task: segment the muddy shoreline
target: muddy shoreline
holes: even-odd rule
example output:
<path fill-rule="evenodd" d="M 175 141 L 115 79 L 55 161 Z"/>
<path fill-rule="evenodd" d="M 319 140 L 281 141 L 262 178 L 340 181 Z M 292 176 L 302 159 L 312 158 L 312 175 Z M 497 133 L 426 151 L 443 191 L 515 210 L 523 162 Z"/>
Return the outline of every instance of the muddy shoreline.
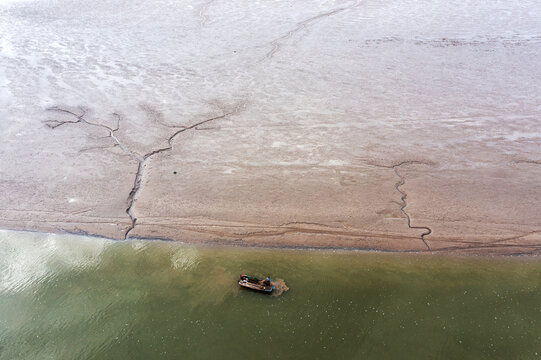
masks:
<path fill-rule="evenodd" d="M 7 231 L 69 235 L 84 236 L 93 238 L 117 241 L 155 241 L 176 242 L 187 245 L 207 247 L 246 248 L 262 249 L 312 251 L 333 251 L 381 253 L 396 254 L 405 254 L 435 256 L 465 256 L 500 257 L 517 256 L 536 257 L 540 255 L 537 247 L 516 246 L 498 247 L 492 247 L 488 246 L 482 247 L 458 248 L 438 250 L 414 250 L 380 247 L 348 246 L 338 242 L 330 244 L 328 243 L 300 243 L 296 241 L 287 242 L 283 241 L 279 244 L 270 242 L 249 242 L 240 240 L 214 239 L 195 241 L 191 241 L 186 239 L 159 237 L 131 237 L 127 239 L 121 238 L 113 238 L 84 231 L 52 231 L 47 227 L 33 229 L 21 227 L 3 228 L 0 231 Z"/>

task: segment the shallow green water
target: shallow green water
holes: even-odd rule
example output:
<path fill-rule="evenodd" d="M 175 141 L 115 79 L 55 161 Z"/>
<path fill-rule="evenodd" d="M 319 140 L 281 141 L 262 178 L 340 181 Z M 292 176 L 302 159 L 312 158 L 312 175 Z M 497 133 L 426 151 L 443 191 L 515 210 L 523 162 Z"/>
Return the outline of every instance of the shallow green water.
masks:
<path fill-rule="evenodd" d="M 82 237 L 0 232 L 0 359 L 115 359 L 128 358 L 215 359 L 268 358 L 303 359 L 426 359 L 430 358 L 493 359 L 532 359 L 541 354 L 541 260 L 516 259 L 452 258 L 368 253 L 202 248 L 164 242 L 134 241 L 118 242 Z M 279 296 L 270 296 L 239 289 L 235 281 L 242 271 L 285 279 L 290 290 Z"/>

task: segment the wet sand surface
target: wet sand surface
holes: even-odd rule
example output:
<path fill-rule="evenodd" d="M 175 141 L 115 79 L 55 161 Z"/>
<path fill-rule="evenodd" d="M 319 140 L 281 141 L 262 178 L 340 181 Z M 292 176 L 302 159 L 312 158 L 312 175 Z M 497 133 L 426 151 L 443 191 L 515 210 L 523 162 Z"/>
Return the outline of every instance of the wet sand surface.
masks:
<path fill-rule="evenodd" d="M 0 7 L 0 224 L 2 228 L 91 234 L 113 238 L 156 238 L 198 243 L 252 246 L 373 249 L 394 251 L 447 252 L 486 254 L 537 254 L 541 246 L 541 102 L 541 67 L 537 66 L 541 47 L 541 5 L 538 1 L 475 3 L 436 0 L 408 1 L 247 2 L 243 1 L 95 1 L 2 1 Z"/>

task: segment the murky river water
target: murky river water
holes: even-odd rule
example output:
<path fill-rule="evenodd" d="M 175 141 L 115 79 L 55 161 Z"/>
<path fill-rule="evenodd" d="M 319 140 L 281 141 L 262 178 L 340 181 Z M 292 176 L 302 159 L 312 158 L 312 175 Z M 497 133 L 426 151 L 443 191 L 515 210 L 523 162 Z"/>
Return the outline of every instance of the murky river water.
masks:
<path fill-rule="evenodd" d="M 541 353 L 541 261 L 534 259 L 450 258 L 369 253 L 205 248 L 198 248 L 175 243 L 140 241 L 117 242 L 86 237 L 0 232 L 0 359 L 59 359 L 180 358 L 187 359 L 296 358 L 372 359 L 469 358 L 533 359 Z M 240 289 L 235 281 L 242 271 L 285 280 L 290 289 L 279 296 L 269 296 Z"/>

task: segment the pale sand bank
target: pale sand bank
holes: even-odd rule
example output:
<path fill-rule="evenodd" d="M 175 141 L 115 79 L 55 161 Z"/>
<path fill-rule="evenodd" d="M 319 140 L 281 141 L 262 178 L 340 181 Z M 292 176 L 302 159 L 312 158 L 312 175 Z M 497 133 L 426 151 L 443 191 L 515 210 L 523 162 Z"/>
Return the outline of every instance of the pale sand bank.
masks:
<path fill-rule="evenodd" d="M 541 5 L 534 0 L 515 4 L 465 4 L 459 1 L 425 0 L 421 2 L 334 1 L 308 6 L 304 3 L 162 2 L 160 6 L 122 2 L 114 10 L 108 1 L 96 1 L 90 9 L 77 2 L 10 2 L 0 6 L 0 182 L 0 228 L 82 233 L 116 238 L 161 238 L 196 243 L 251 246 L 376 249 L 390 251 L 443 252 L 495 254 L 538 253 L 541 246 L 541 112 L 540 23 Z"/>

